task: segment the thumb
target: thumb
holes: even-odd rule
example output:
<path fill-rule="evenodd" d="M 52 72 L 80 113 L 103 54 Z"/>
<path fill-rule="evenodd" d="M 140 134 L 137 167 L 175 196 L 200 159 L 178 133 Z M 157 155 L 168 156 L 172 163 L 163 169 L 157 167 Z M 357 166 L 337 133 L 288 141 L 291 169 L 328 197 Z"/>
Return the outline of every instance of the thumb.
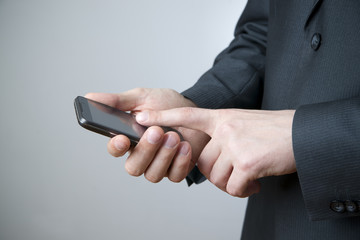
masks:
<path fill-rule="evenodd" d="M 158 111 L 147 111 L 141 112 L 136 115 L 136 119 L 138 123 L 147 126 L 156 126 L 179 127 L 183 127 L 202 131 L 206 133 L 211 136 L 216 124 L 215 120 L 216 120 L 217 111 L 213 110 L 197 108 L 186 107 L 184 108 L 176 108 L 168 110 Z"/>
<path fill-rule="evenodd" d="M 121 110 L 126 111 L 131 111 L 135 109 L 141 102 L 141 101 L 148 93 L 148 89 L 144 89 L 136 88 L 138 89 L 133 89 L 125 92 L 116 94 L 112 93 L 87 93 L 85 96 L 86 98 L 102 103 Z"/>

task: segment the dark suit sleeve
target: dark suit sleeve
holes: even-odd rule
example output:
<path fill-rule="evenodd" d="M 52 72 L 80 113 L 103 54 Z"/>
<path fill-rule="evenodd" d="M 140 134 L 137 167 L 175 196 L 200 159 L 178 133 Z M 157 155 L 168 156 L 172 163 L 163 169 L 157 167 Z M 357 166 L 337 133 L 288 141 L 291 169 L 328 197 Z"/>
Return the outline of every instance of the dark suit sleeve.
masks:
<path fill-rule="evenodd" d="M 296 162 L 297 170 L 306 207 L 309 215 L 312 220 L 317 220 L 341 217 L 360 216 L 360 122 L 360 98 L 353 98 L 344 100 L 308 105 L 304 105 L 297 109 L 295 115 L 293 123 L 293 145 Z M 335 209 L 331 209 L 331 202 L 336 201 Z M 358 206 L 358 210 L 352 208 Z"/>
<path fill-rule="evenodd" d="M 230 45 L 216 57 L 213 67 L 202 76 L 193 87 L 183 92 L 182 94 L 193 101 L 198 106 L 204 108 L 228 108 L 232 107 L 243 108 L 259 108 L 262 97 L 262 90 L 265 65 L 265 58 L 267 39 L 268 13 L 269 9 L 268 1 L 264 0 L 249 0 L 236 26 L 234 38 Z M 205 180 L 196 166 L 186 179 L 189 186 L 193 183 L 200 183 Z"/>
<path fill-rule="evenodd" d="M 265 64 L 265 56 L 267 39 L 268 1 L 262 0 L 249 0 L 237 24 L 235 31 L 235 37 L 228 47 L 216 57 L 213 67 L 202 76 L 193 87 L 183 92 L 183 95 L 191 100 L 200 107 L 205 108 L 226 108 L 230 107 L 245 108 L 259 108 L 261 101 L 263 80 Z"/>

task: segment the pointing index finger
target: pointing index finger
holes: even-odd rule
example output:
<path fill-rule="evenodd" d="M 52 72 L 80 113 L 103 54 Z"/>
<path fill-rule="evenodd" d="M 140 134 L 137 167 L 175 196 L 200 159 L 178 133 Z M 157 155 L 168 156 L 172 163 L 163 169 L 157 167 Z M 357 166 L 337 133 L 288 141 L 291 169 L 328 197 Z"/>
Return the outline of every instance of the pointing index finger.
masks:
<path fill-rule="evenodd" d="M 211 135 L 214 129 L 215 125 L 214 121 L 216 112 L 215 110 L 204 109 L 198 108 L 184 107 L 186 108 L 176 108 L 168 110 L 158 111 L 145 111 L 137 114 L 136 118 L 137 122 L 143 125 L 150 126 L 156 126 L 179 127 L 183 127 L 202 131 L 210 135 Z"/>

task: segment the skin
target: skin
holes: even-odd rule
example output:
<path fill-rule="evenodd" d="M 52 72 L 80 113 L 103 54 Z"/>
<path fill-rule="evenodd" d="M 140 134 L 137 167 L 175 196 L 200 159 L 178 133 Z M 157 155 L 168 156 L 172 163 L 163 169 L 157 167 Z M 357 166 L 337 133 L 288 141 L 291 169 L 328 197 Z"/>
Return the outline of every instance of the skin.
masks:
<path fill-rule="evenodd" d="M 108 150 L 111 155 L 118 157 L 130 150 L 130 155 L 126 161 L 125 168 L 130 175 L 137 176 L 144 174 L 146 179 L 153 183 L 158 182 L 167 177 L 174 182 L 182 181 L 194 165 L 196 160 L 199 168 L 209 181 L 222 190 L 233 196 L 246 197 L 260 191 L 260 185 L 258 179 L 263 177 L 284 175 L 296 172 L 296 168 L 292 146 L 292 123 L 295 110 L 271 111 L 231 109 L 212 110 L 196 108 L 195 104 L 178 93 L 169 89 L 150 89 L 138 88 L 119 94 L 90 93 L 86 97 L 126 111 L 133 111 L 136 115 L 136 119 L 141 125 L 150 126 L 134 149 L 130 149 L 130 142 L 127 137 L 120 135 L 111 139 L 108 144 Z M 180 142 L 178 135 L 174 132 L 164 133 L 161 128 L 155 126 L 162 126 L 177 127 L 187 141 Z"/>
<path fill-rule="evenodd" d="M 196 163 L 191 159 L 197 159 L 203 148 L 210 139 L 208 135 L 200 131 L 182 128 L 176 128 L 187 141 L 180 142 L 180 139 L 177 133 L 173 132 L 164 133 L 160 127 L 154 126 L 148 128 L 135 148 L 130 148 L 130 141 L 125 135 L 119 135 L 110 139 L 107 146 L 108 152 L 115 157 L 119 157 L 128 152 L 130 153 L 125 163 L 125 168 L 128 173 L 133 176 L 140 176 L 143 174 L 148 181 L 155 183 L 160 181 L 165 177 L 174 182 L 179 182 L 183 180 Z M 197 107 L 194 103 L 177 92 L 170 89 L 157 89 L 137 88 L 126 92 L 118 94 L 100 93 L 88 93 L 85 97 L 108 105 L 124 111 L 130 111 L 136 114 L 146 110 L 160 110 L 183 107 Z"/>
<path fill-rule="evenodd" d="M 296 168 L 292 146 L 292 123 L 295 110 L 271 111 L 231 109 L 213 110 L 194 108 L 179 108 L 163 111 L 147 111 L 137 115 L 136 119 L 141 124 L 150 126 L 151 125 L 179 126 L 202 131 L 208 134 L 211 138 L 199 157 L 197 163 L 200 170 L 207 178 L 211 182 L 219 188 L 233 196 L 242 197 L 247 197 L 260 191 L 260 183 L 257 179 L 268 176 L 275 176 L 288 174 L 296 172 Z"/>

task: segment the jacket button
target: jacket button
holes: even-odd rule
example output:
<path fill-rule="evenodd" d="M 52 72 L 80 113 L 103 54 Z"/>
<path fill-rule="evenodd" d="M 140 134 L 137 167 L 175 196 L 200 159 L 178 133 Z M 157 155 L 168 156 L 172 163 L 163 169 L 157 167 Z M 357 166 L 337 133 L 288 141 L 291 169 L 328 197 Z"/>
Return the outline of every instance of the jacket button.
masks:
<path fill-rule="evenodd" d="M 358 211 L 358 207 L 355 202 L 347 200 L 346 202 L 345 200 L 345 207 L 347 211 L 348 212 L 353 213 Z"/>
<path fill-rule="evenodd" d="M 340 201 L 335 200 L 333 201 L 332 201 L 330 205 L 330 209 L 337 213 L 341 213 L 345 212 L 345 207 L 344 203 Z"/>
<path fill-rule="evenodd" d="M 315 33 L 312 37 L 311 41 L 311 45 L 312 49 L 316 51 L 317 50 L 319 49 L 321 42 L 321 34 L 319 33 Z"/>

